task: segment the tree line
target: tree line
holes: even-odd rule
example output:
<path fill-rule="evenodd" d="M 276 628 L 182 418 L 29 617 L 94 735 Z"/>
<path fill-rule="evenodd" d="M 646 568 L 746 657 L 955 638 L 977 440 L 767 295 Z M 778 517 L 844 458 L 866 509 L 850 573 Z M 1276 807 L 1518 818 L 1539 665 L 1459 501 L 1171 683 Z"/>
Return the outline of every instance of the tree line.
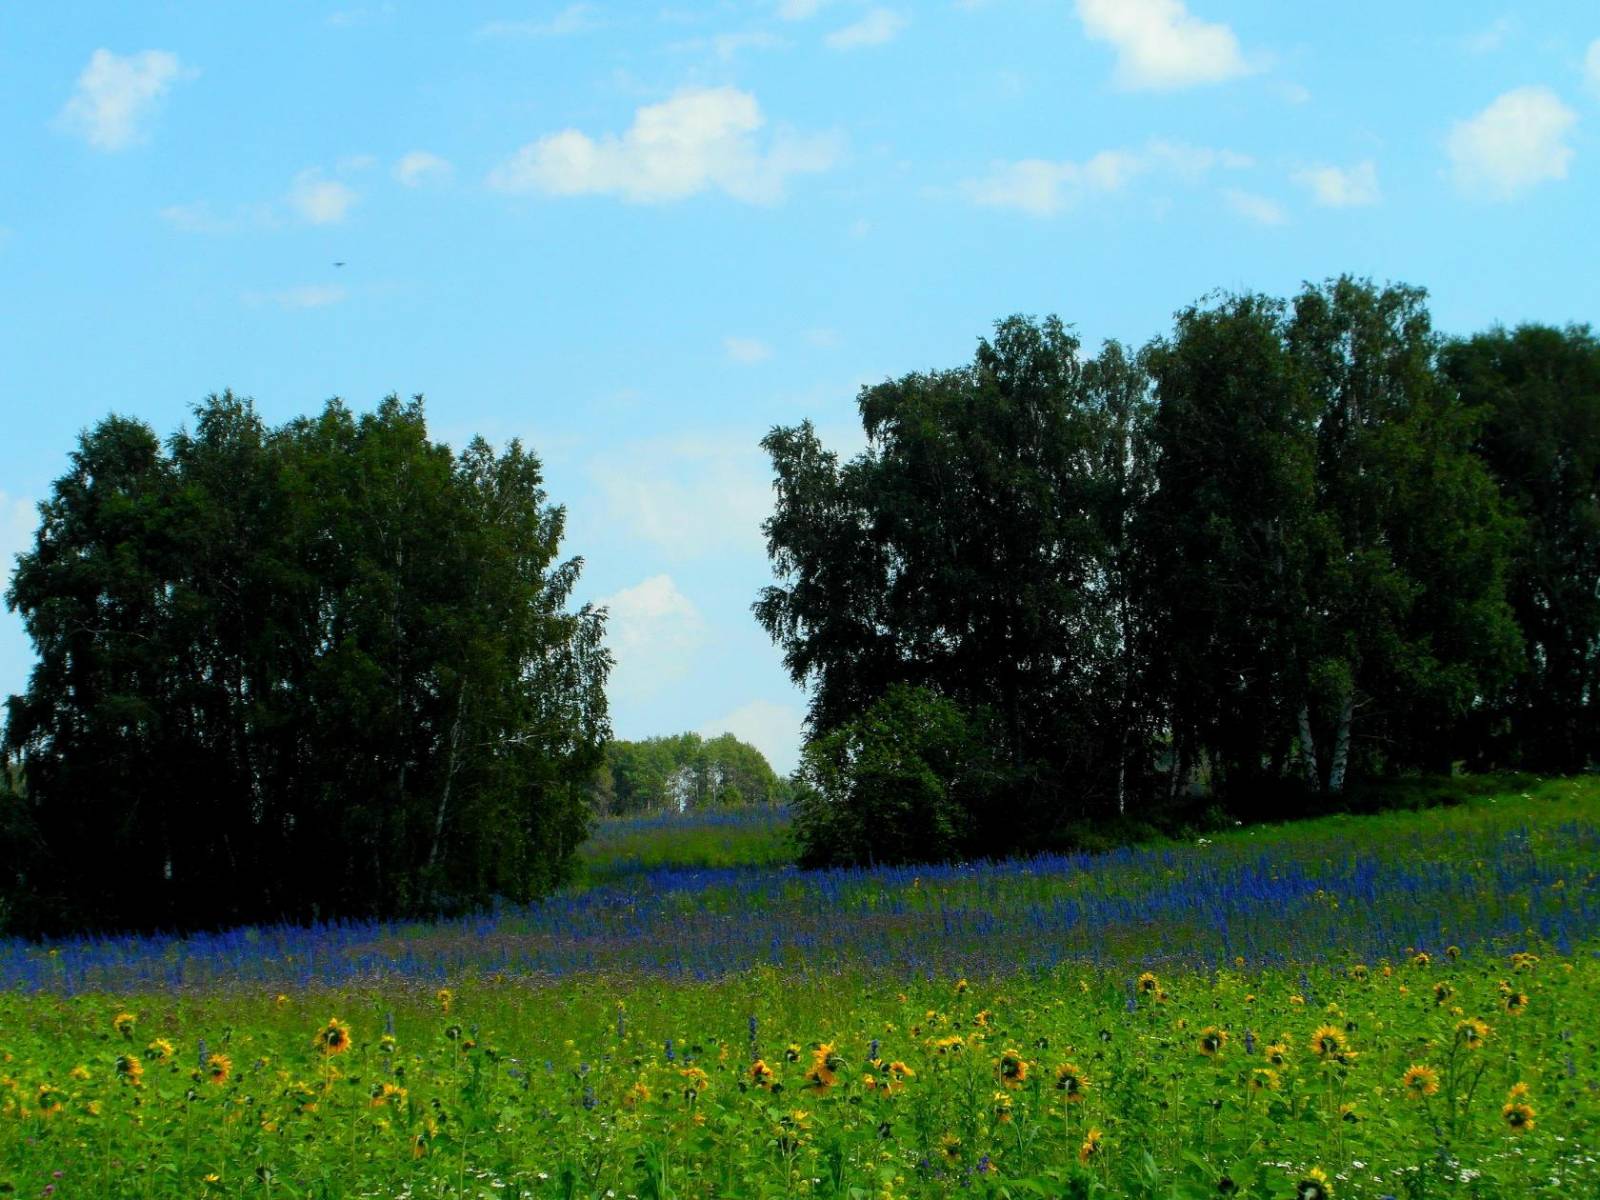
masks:
<path fill-rule="evenodd" d="M 776 579 L 753 606 L 795 681 L 811 689 L 796 822 L 808 862 L 883 861 L 995 854 L 1074 841 L 1086 826 L 1150 819 L 1204 797 L 1243 817 L 1280 816 L 1338 802 L 1349 790 L 1407 773 L 1504 766 L 1567 773 L 1592 765 L 1600 745 L 1600 345 L 1587 327 L 1527 326 L 1450 339 L 1434 331 L 1423 290 L 1340 277 L 1291 297 L 1219 294 L 1177 313 L 1171 332 L 1136 351 L 1111 341 L 1091 356 L 1061 320 L 1003 319 L 965 367 L 907 375 L 862 389 L 858 403 L 868 449 L 846 462 L 823 446 L 810 422 L 774 429 L 762 442 L 773 463 L 777 505 L 764 527 Z"/>
<path fill-rule="evenodd" d="M 145 423 L 113 415 L 84 433 L 47 501 L 32 548 L 20 555 L 5 602 L 21 616 L 38 655 L 24 692 L 7 701 L 0 806 L 0 928 L 28 934 L 87 928 L 194 927 L 277 920 L 420 913 L 540 895 L 567 877 L 589 818 L 588 792 L 609 734 L 602 613 L 569 603 L 582 560 L 558 556 L 566 514 L 547 501 L 539 461 L 515 442 L 499 453 L 479 438 L 458 453 L 429 439 L 421 402 L 391 398 L 361 416 L 333 401 L 321 413 L 269 428 L 249 402 L 224 393 L 198 406 L 193 426 L 162 442 Z"/>
<path fill-rule="evenodd" d="M 729 733 L 709 738 L 692 732 L 637 740 L 614 739 L 605 745 L 604 758 L 590 786 L 590 801 L 597 814 L 618 816 L 660 813 L 682 813 L 749 806 L 775 806 L 787 803 L 792 786 L 776 774 L 760 750 Z"/>

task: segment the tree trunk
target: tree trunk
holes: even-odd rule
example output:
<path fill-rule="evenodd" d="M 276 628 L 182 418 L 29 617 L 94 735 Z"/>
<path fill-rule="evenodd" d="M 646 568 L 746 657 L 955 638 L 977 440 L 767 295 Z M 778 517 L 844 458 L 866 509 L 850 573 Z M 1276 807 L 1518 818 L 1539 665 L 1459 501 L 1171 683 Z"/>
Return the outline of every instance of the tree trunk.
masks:
<path fill-rule="evenodd" d="M 1303 702 L 1298 713 L 1298 725 L 1302 762 L 1306 786 L 1313 794 L 1321 789 L 1320 776 L 1308 704 Z"/>
<path fill-rule="evenodd" d="M 454 777 L 458 768 L 463 712 L 467 688 L 464 684 L 459 694 L 450 735 L 450 745 L 446 773 L 439 803 L 436 812 L 435 826 L 425 868 L 431 870 L 436 861 L 442 836 L 442 831 L 451 794 Z"/>
<path fill-rule="evenodd" d="M 1336 734 L 1330 772 L 1328 789 L 1330 794 L 1341 794 L 1344 785 L 1348 761 L 1350 738 L 1354 704 L 1353 688 L 1346 696 L 1342 706 Z"/>

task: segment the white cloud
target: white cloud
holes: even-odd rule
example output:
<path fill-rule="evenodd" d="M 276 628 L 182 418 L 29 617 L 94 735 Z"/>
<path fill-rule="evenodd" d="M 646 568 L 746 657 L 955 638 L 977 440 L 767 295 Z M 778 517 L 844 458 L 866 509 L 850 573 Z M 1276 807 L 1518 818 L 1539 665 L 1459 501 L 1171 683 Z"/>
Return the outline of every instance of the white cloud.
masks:
<path fill-rule="evenodd" d="M 687 674 L 707 637 L 707 626 L 693 603 L 680 591 L 670 575 L 660 574 L 598 600 L 609 611 L 605 640 L 615 659 L 607 690 L 612 699 L 643 699 Z"/>
<path fill-rule="evenodd" d="M 856 21 L 829 34 L 824 40 L 828 47 L 835 50 L 851 50 L 881 45 L 893 40 L 907 25 L 907 19 L 901 14 L 886 8 L 875 8 Z"/>
<path fill-rule="evenodd" d="M 766 361 L 772 357 L 772 348 L 761 340 L 732 336 L 723 338 L 724 349 L 728 358 L 737 363 L 751 365 Z"/>
<path fill-rule="evenodd" d="M 1182 0 L 1077 0 L 1077 13 L 1089 37 L 1112 44 L 1118 55 L 1116 77 L 1120 86 L 1130 89 L 1170 89 L 1221 82 L 1244 74 L 1249 70 L 1235 35 L 1226 24 L 1203 21 L 1189 13 Z"/>
<path fill-rule="evenodd" d="M 1288 219 L 1283 207 L 1272 199 L 1253 193 L 1237 189 L 1224 189 L 1223 197 L 1227 205 L 1234 213 L 1259 224 L 1274 226 L 1286 224 Z"/>
<path fill-rule="evenodd" d="M 789 175 L 827 170 L 839 157 L 838 139 L 828 136 L 808 136 L 781 129 L 764 142 L 758 136 L 766 123 L 754 95 L 729 87 L 687 89 L 661 103 L 639 108 L 628 131 L 595 138 L 571 128 L 524 146 L 489 174 L 489 186 L 508 192 L 566 196 L 612 194 L 640 204 L 678 200 L 713 189 L 747 203 L 773 203 L 780 199 Z"/>
<path fill-rule="evenodd" d="M 1215 168 L 1237 169 L 1251 165 L 1250 158 L 1230 151 L 1155 140 L 1140 150 L 1117 149 L 1101 151 L 1083 162 L 1033 159 L 997 164 L 986 178 L 967 181 L 962 189 L 972 202 L 981 206 L 1013 209 L 1038 217 L 1053 216 L 1073 206 L 1086 197 L 1119 191 L 1138 175 L 1159 170 L 1192 182 Z"/>
<path fill-rule="evenodd" d="M 777 773 L 787 775 L 793 771 L 799 760 L 804 713 L 798 706 L 779 704 L 765 700 L 755 700 L 739 707 L 722 717 L 703 724 L 698 731 L 704 737 L 711 738 L 730 733 L 760 750 Z"/>
<path fill-rule="evenodd" d="M 122 57 L 102 48 L 95 50 L 77 81 L 77 87 L 58 117 L 61 126 L 84 137 L 92 147 L 109 151 L 122 150 L 146 139 L 148 121 L 173 83 L 195 73 L 184 68 L 176 55 L 168 51 L 150 50 Z"/>
<path fill-rule="evenodd" d="M 1309 189 L 1318 204 L 1328 207 L 1352 207 L 1376 204 L 1381 196 L 1375 164 L 1369 159 L 1347 169 L 1329 165 L 1317 165 L 1297 171 L 1293 177 L 1296 182 Z"/>
<path fill-rule="evenodd" d="M 591 462 L 588 468 L 601 498 L 606 521 L 655 548 L 672 561 L 688 561 L 722 554 L 764 559 L 765 540 L 759 528 L 773 507 L 770 463 L 758 445 L 760 433 L 753 430 L 747 436 L 687 437 L 640 440 L 611 450 Z"/>
<path fill-rule="evenodd" d="M 428 181 L 448 178 L 453 172 L 453 166 L 448 160 L 428 152 L 417 150 L 406 153 L 399 159 L 393 169 L 394 178 L 406 187 L 417 187 Z"/>
<path fill-rule="evenodd" d="M 810 345 L 819 349 L 834 349 L 840 346 L 842 342 L 842 338 L 839 332 L 835 329 L 827 327 L 816 327 L 804 331 L 803 338 Z"/>
<path fill-rule="evenodd" d="M 1589 46 L 1586 53 L 1584 77 L 1586 86 L 1591 93 L 1600 98 L 1600 38 L 1596 38 Z"/>
<path fill-rule="evenodd" d="M 1542 182 L 1565 178 L 1574 152 L 1565 140 L 1578 119 L 1548 87 L 1527 86 L 1503 93 L 1476 116 L 1456 124 L 1446 143 L 1457 187 L 1464 193 L 1494 201 L 1506 201 Z"/>
<path fill-rule="evenodd" d="M 357 193 L 342 182 L 325 179 L 315 169 L 299 173 L 288 194 L 288 202 L 292 210 L 306 222 L 316 225 L 340 223 L 358 199 Z"/>
<path fill-rule="evenodd" d="M 241 294 L 241 300 L 248 305 L 254 306 L 272 304 L 289 311 L 327 307 L 341 302 L 349 297 L 345 287 L 331 284 L 301 286 L 269 292 L 250 291 Z"/>
<path fill-rule="evenodd" d="M 782 19 L 788 21 L 796 21 L 809 19 L 817 14 L 828 0 L 780 0 L 778 7 L 778 16 Z"/>
<path fill-rule="evenodd" d="M 602 23 L 594 6 L 587 3 L 573 3 L 546 20 L 496 20 L 488 22 L 478 28 L 476 36 L 490 38 L 527 37 L 563 37 L 590 32 L 601 27 Z"/>

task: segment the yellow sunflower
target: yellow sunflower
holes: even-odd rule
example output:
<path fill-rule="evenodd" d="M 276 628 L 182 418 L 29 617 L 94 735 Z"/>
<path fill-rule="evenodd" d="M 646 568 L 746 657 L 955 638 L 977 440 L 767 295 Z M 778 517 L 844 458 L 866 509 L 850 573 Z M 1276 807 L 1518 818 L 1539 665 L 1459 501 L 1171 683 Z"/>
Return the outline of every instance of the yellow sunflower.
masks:
<path fill-rule="evenodd" d="M 350 1048 L 351 1043 L 349 1026 L 334 1017 L 330 1017 L 328 1023 L 318 1031 L 314 1039 L 314 1045 L 325 1057 L 342 1054 Z"/>
<path fill-rule="evenodd" d="M 1440 1087 L 1439 1077 L 1436 1071 L 1426 1065 L 1414 1064 L 1405 1071 L 1402 1077 L 1402 1088 L 1408 1097 L 1418 1099 L 1436 1094 Z"/>

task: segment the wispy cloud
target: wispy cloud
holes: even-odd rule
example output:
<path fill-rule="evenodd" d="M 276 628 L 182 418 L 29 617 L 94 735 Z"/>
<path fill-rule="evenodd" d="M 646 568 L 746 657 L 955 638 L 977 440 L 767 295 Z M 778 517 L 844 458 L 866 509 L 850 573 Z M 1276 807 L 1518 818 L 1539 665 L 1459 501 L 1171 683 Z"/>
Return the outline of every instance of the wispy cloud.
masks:
<path fill-rule="evenodd" d="M 827 46 L 833 50 L 846 51 L 883 45 L 895 39 L 907 27 L 908 19 L 902 14 L 888 8 L 875 8 L 854 22 L 832 32 L 824 39 Z"/>
<path fill-rule="evenodd" d="M 724 351 L 731 361 L 744 365 L 753 365 L 766 361 L 772 357 L 772 349 L 768 344 L 757 339 L 733 336 L 723 338 Z"/>
<path fill-rule="evenodd" d="M 659 692 L 664 686 L 688 674 L 698 652 L 708 640 L 708 630 L 702 615 L 669 574 L 659 574 L 600 599 L 599 604 L 608 610 L 606 642 L 616 661 L 606 689 L 613 699 L 638 700 Z"/>
<path fill-rule="evenodd" d="M 603 22 L 595 6 L 587 3 L 574 3 L 545 19 L 504 19 L 487 21 L 476 30 L 477 36 L 485 38 L 528 38 L 564 37 L 591 32 L 602 27 Z"/>
<path fill-rule="evenodd" d="M 790 176 L 827 170 L 839 159 L 840 139 L 831 135 L 804 135 L 781 128 L 769 137 L 762 136 L 766 121 L 754 96 L 732 87 L 686 89 L 664 102 L 639 108 L 630 127 L 622 133 L 593 137 L 571 128 L 526 145 L 490 173 L 488 185 L 504 192 L 560 196 L 615 195 L 635 203 L 662 203 L 716 190 L 746 203 L 773 203 L 780 199 Z"/>
<path fill-rule="evenodd" d="M 322 308 L 341 303 L 349 297 L 346 289 L 339 285 L 315 284 L 270 291 L 248 291 L 241 294 L 241 300 L 249 306 L 273 305 L 288 311 Z"/>
<path fill-rule="evenodd" d="M 1567 141 L 1577 121 L 1577 116 L 1546 86 L 1529 86 L 1507 91 L 1474 116 L 1455 125 L 1446 142 L 1455 184 L 1464 195 L 1491 201 L 1508 201 L 1541 183 L 1564 179 L 1575 153 Z"/>
<path fill-rule="evenodd" d="M 147 139 L 149 125 L 161 101 L 173 84 L 198 73 L 183 66 L 176 54 L 161 50 L 149 50 L 122 57 L 102 48 L 94 51 L 77 81 L 76 89 L 58 116 L 59 126 L 84 138 L 92 146 L 103 151 L 120 151 Z"/>
<path fill-rule="evenodd" d="M 1130 89 L 1174 89 L 1225 81 L 1247 73 L 1249 68 L 1235 34 L 1227 24 L 1205 21 L 1191 14 L 1181 0 L 1077 0 L 1077 14 L 1089 38 L 1111 44 L 1117 52 L 1116 79 L 1120 86 Z"/>
<path fill-rule="evenodd" d="M 1375 163 L 1369 159 L 1348 168 L 1343 168 L 1331 165 L 1315 165 L 1295 172 L 1293 178 L 1295 182 L 1309 189 L 1317 203 L 1326 207 L 1356 207 L 1376 204 L 1381 197 Z"/>
<path fill-rule="evenodd" d="M 1265 196 L 1238 189 L 1230 188 L 1223 191 L 1223 198 L 1229 209 L 1238 215 L 1252 222 L 1269 226 L 1281 226 L 1288 222 L 1288 215 L 1279 203 Z"/>
<path fill-rule="evenodd" d="M 1158 171 L 1192 183 L 1217 168 L 1236 169 L 1251 166 L 1250 158 L 1231 151 L 1156 140 L 1139 149 L 1109 149 L 1082 161 L 1033 159 L 996 164 L 987 176 L 965 182 L 962 189 L 970 201 L 980 206 L 1011 209 L 1039 217 L 1050 217 L 1072 208 L 1087 197 L 1120 191 L 1139 175 Z"/>
<path fill-rule="evenodd" d="M 416 150 L 405 154 L 396 163 L 393 169 L 393 177 L 404 186 L 414 188 L 431 181 L 448 179 L 453 173 L 454 167 L 448 160 L 426 151 Z"/>
<path fill-rule="evenodd" d="M 324 178 L 319 171 L 313 169 L 299 173 L 292 185 L 287 200 L 291 209 L 305 222 L 316 225 L 341 223 L 358 199 L 357 192 L 341 182 Z"/>

